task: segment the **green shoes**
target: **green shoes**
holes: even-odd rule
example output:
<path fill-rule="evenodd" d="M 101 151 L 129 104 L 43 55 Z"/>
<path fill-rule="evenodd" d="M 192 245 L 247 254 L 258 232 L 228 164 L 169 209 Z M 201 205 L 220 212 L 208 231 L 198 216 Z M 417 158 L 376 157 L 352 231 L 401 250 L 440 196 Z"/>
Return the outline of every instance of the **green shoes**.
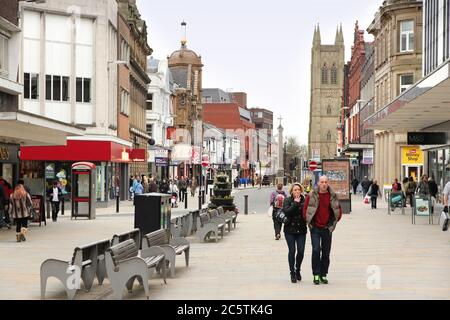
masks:
<path fill-rule="evenodd" d="M 326 276 L 322 277 L 321 275 L 319 278 L 319 279 L 322 284 L 328 284 L 328 279 L 327 281 Z"/>
<path fill-rule="evenodd" d="M 320 283 L 320 277 L 318 276 L 314 276 L 314 278 L 313 282 L 315 285 L 319 285 Z"/>

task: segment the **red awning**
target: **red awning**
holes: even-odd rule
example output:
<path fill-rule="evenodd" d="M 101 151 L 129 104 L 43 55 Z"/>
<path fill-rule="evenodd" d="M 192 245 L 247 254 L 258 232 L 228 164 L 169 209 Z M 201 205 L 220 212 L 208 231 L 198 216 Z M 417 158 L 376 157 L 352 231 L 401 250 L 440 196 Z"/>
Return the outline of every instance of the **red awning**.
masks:
<path fill-rule="evenodd" d="M 92 141 L 68 140 L 66 146 L 53 146 L 31 147 L 20 147 L 20 159 L 23 160 L 48 161 L 69 161 L 82 162 L 86 161 L 95 162 L 109 162 L 122 163 L 141 162 L 146 161 L 146 149 L 131 149 L 127 146 L 122 145 L 118 143 L 109 141 Z"/>

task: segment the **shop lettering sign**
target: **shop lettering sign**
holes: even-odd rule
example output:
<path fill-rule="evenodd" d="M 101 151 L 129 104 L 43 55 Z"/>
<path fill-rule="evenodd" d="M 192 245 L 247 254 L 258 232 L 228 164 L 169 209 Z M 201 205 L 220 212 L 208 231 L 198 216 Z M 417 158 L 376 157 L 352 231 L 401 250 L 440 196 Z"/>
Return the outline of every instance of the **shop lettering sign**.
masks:
<path fill-rule="evenodd" d="M 423 151 L 419 148 L 421 147 L 403 147 L 402 150 L 402 164 L 405 165 L 422 165 L 424 164 L 424 160 Z"/>

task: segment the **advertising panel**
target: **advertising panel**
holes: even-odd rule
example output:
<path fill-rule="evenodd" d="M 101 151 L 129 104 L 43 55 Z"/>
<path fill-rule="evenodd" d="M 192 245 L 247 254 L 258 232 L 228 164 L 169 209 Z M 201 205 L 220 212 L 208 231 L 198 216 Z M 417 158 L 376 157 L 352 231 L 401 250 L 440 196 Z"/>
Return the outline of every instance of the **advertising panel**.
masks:
<path fill-rule="evenodd" d="M 329 180 L 329 185 L 334 192 L 338 195 L 339 200 L 350 200 L 350 164 L 348 159 L 343 160 L 323 160 L 322 163 L 323 173 L 328 176 Z"/>

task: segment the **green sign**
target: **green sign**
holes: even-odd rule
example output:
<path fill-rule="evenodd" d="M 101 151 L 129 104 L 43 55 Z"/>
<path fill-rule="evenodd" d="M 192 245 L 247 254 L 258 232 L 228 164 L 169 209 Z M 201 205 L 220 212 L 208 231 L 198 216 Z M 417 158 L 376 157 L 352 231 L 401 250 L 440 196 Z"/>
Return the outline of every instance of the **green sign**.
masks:
<path fill-rule="evenodd" d="M 45 168 L 45 178 L 48 179 L 55 179 L 55 164 L 53 163 L 48 163 L 46 167 Z"/>
<path fill-rule="evenodd" d="M 429 198 L 419 197 L 415 197 L 415 214 L 418 216 L 430 216 L 431 210 L 430 204 L 430 200 Z"/>

